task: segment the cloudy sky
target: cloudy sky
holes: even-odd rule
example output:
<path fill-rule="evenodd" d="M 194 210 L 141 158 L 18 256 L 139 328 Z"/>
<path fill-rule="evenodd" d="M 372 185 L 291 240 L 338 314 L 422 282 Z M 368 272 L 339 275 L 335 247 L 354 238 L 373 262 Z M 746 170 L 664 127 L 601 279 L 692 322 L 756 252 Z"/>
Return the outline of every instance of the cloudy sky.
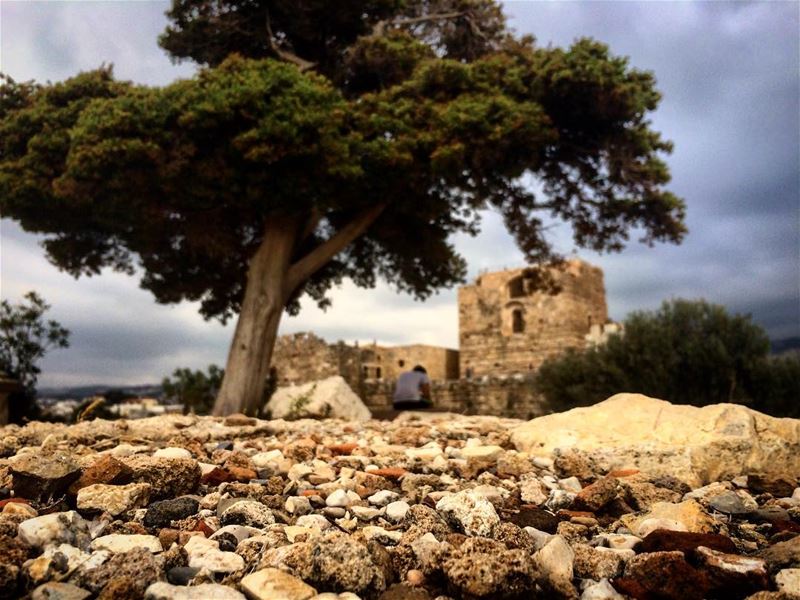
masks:
<path fill-rule="evenodd" d="M 611 317 L 622 320 L 630 310 L 654 308 L 670 297 L 703 298 L 749 314 L 776 339 L 800 336 L 800 2 L 543 2 L 521 1 L 505 3 L 511 24 L 520 33 L 533 33 L 541 44 L 568 45 L 577 37 L 590 36 L 608 43 L 615 53 L 628 56 L 635 67 L 654 71 L 665 99 L 652 118 L 655 127 L 676 144 L 669 162 L 673 176 L 672 190 L 687 200 L 689 235 L 682 245 L 643 246 L 633 242 L 622 254 L 602 255 L 580 250 L 582 257 L 604 268 Z M 36 289 L 53 305 L 51 315 L 72 330 L 72 348 L 52 352 L 45 360 L 40 385 L 152 383 L 179 366 L 203 367 L 211 363 L 224 364 L 232 328 L 201 319 L 195 305 L 161 306 L 137 286 L 137 279 L 113 273 L 76 281 L 46 262 L 36 237 L 25 233 L 14 223 L 4 218 L 0 224 L 0 292 L 3 299 L 18 300 L 27 290 Z M 95 2 L 81 1 L 46 2 L 2 0 L 0 7 L 0 70 L 19 80 L 57 80 L 111 62 L 118 78 L 159 85 L 193 73 L 191 64 L 174 65 L 158 47 L 155 38 L 164 27 L 167 2 L 140 0 Z M 346 284 L 333 294 L 334 306 L 324 313 L 307 304 L 299 317 L 284 319 L 282 332 L 312 330 L 331 340 L 373 340 L 394 344 L 418 342 L 458 347 L 455 290 L 446 290 L 423 305 L 383 285 L 365 291 Z M 470 264 L 470 278 L 481 271 L 521 265 L 521 256 L 495 214 L 487 213 L 479 238 L 456 238 L 456 244 Z M 553 240 L 562 252 L 574 252 L 568 229 L 553 231 Z"/>

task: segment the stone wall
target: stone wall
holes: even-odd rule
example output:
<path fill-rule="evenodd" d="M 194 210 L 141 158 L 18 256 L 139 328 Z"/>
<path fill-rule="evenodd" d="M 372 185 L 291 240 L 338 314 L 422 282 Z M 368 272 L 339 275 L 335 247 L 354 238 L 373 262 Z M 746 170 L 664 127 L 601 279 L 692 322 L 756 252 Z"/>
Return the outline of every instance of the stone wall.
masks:
<path fill-rule="evenodd" d="M 364 346 L 350 345 L 340 342 L 330 344 L 312 333 L 303 332 L 281 336 L 276 343 L 272 361 L 278 385 L 300 384 L 337 375 L 343 377 L 356 392 L 364 381 L 387 379 L 393 381 L 403 372 L 418 364 L 424 366 L 432 379 L 459 379 L 458 350 L 420 344 L 390 347 L 373 344 Z"/>
<path fill-rule="evenodd" d="M 529 419 L 552 412 L 543 398 L 535 391 L 532 377 L 528 375 L 489 377 L 443 381 L 432 381 L 432 391 L 434 410 L 453 412 L 471 415 L 490 415 Z M 359 395 L 371 411 L 378 412 L 392 408 L 393 381 L 363 381 Z"/>
<path fill-rule="evenodd" d="M 462 374 L 476 376 L 535 372 L 545 360 L 568 349 L 585 347 L 592 325 L 605 324 L 608 320 L 602 270 L 579 260 L 568 261 L 563 271 L 552 271 L 561 291 L 555 295 L 531 291 L 525 268 L 483 274 L 474 284 L 460 288 L 458 294 L 459 315 L 460 369 Z"/>
<path fill-rule="evenodd" d="M 353 389 L 357 389 L 361 379 L 361 367 L 360 352 L 357 346 L 350 346 L 342 342 L 331 344 L 312 333 L 305 332 L 280 336 L 276 343 L 272 362 L 278 385 L 297 384 L 323 379 L 336 375 L 341 375 Z"/>

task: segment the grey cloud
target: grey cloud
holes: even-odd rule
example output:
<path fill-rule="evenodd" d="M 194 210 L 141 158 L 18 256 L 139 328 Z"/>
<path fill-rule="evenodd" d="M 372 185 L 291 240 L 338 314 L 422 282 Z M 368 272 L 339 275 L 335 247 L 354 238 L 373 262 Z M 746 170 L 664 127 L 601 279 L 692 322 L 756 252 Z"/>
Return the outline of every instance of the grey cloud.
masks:
<path fill-rule="evenodd" d="M 726 305 L 732 311 L 749 313 L 776 338 L 800 335 L 800 187 L 797 174 L 800 163 L 800 5 L 788 2 L 506 2 L 516 30 L 536 34 L 541 44 L 566 45 L 586 35 L 608 43 L 613 53 L 629 56 L 632 66 L 654 72 L 664 97 L 653 119 L 654 127 L 675 142 L 675 152 L 667 158 L 674 178 L 669 188 L 687 200 L 689 235 L 682 245 L 641 246 L 634 231 L 624 253 L 604 255 L 579 250 L 579 255 L 604 268 L 609 308 L 614 319 L 622 319 L 630 310 L 655 308 L 670 297 L 703 298 Z M 99 382 L 115 383 L 155 381 L 178 366 L 203 367 L 224 362 L 233 327 L 203 322 L 192 305 L 161 307 L 137 286 L 137 279 L 111 275 L 76 282 L 45 262 L 35 238 L 2 221 L 2 296 L 16 296 L 31 288 L 41 290 L 53 305 L 53 315 L 74 330 L 73 346 L 46 358 L 44 384 Z M 59 80 L 104 62 L 114 62 L 118 77 L 158 86 L 193 72 L 191 64 L 173 65 L 155 43 L 164 25 L 167 2 L 10 2 L 2 1 L 2 68 L 18 79 Z M 446 289 L 423 305 L 381 283 L 374 290 L 359 290 L 347 284 L 333 293 L 333 307 L 325 314 L 306 302 L 300 317 L 284 319 L 282 332 L 313 330 L 330 340 L 457 344 L 456 291 Z M 519 266 L 523 258 L 496 213 L 488 212 L 480 237 L 456 236 L 455 245 L 468 261 L 470 279 L 482 270 Z M 560 251 L 570 254 L 574 248 L 569 227 L 557 226 L 549 233 Z"/>

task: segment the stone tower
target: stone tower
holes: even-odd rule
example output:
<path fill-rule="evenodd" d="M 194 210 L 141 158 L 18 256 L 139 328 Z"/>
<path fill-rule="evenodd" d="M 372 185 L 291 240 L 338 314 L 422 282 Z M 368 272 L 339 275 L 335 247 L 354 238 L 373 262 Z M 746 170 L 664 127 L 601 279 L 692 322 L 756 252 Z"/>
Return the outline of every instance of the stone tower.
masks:
<path fill-rule="evenodd" d="M 563 271 L 552 271 L 561 290 L 556 296 L 541 292 L 530 292 L 524 268 L 484 274 L 478 277 L 473 285 L 461 287 L 458 293 L 459 316 L 460 370 L 462 376 L 474 376 L 523 373 L 537 370 L 544 360 L 569 348 L 583 348 L 587 345 L 586 337 L 593 325 L 606 324 L 608 316 L 602 270 L 579 260 L 570 260 Z"/>

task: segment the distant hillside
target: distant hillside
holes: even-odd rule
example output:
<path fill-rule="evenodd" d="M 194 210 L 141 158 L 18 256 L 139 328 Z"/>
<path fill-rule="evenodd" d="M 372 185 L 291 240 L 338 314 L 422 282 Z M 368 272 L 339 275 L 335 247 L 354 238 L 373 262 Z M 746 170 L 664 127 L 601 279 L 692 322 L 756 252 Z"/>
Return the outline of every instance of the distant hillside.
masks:
<path fill-rule="evenodd" d="M 800 352 L 800 337 L 796 336 L 771 341 L 771 352 L 774 354 L 781 354 L 793 352 Z"/>
<path fill-rule="evenodd" d="M 162 393 L 161 385 L 151 384 L 131 386 L 113 386 L 96 384 L 91 385 L 68 387 L 58 387 L 40 388 L 38 392 L 39 398 L 45 398 L 62 399 L 73 398 L 78 399 L 98 395 L 108 395 L 110 391 L 114 396 L 152 397 L 159 398 Z"/>

